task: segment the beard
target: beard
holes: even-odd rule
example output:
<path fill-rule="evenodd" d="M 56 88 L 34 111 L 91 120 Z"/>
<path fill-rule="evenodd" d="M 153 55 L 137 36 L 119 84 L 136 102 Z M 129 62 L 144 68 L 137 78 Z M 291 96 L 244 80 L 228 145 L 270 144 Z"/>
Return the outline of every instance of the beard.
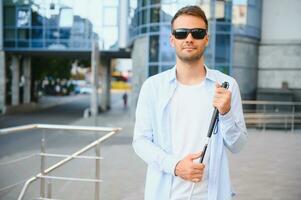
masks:
<path fill-rule="evenodd" d="M 202 58 L 203 54 L 204 54 L 205 48 L 202 49 L 195 53 L 191 54 L 184 52 L 182 52 L 178 50 L 176 50 L 176 54 L 179 59 L 184 62 L 194 62 Z"/>

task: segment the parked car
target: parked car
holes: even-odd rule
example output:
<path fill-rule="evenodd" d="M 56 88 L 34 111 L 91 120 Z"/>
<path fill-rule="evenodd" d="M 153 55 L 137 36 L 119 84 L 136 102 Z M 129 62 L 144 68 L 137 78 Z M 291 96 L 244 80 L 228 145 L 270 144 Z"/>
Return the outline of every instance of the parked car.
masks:
<path fill-rule="evenodd" d="M 76 93 L 74 94 L 91 94 L 92 92 L 92 87 L 90 85 L 86 85 L 82 86 L 81 85 L 77 85 L 75 88 L 74 92 Z"/>

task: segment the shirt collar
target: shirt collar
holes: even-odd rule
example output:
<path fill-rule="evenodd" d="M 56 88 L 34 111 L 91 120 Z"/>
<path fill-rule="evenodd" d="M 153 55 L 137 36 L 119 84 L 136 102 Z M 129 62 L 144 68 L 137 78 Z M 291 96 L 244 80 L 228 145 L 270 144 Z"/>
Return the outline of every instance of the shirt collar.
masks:
<path fill-rule="evenodd" d="M 209 69 L 205 64 L 204 66 L 206 70 L 206 76 L 205 78 L 210 80 L 214 82 L 218 81 L 217 80 L 213 72 L 213 70 Z M 176 65 L 170 70 L 169 75 L 168 81 L 169 80 L 171 82 L 176 80 Z"/>

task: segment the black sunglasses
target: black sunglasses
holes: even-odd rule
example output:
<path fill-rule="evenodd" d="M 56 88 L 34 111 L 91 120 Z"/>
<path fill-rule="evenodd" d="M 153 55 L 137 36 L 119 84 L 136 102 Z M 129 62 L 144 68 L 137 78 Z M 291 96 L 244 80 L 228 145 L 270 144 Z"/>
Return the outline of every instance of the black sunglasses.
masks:
<path fill-rule="evenodd" d="M 183 39 L 187 38 L 188 34 L 191 33 L 192 37 L 195 39 L 202 39 L 206 36 L 207 32 L 207 30 L 206 29 L 198 28 L 189 29 L 185 28 L 181 28 L 173 30 L 172 34 L 174 35 L 176 39 Z"/>

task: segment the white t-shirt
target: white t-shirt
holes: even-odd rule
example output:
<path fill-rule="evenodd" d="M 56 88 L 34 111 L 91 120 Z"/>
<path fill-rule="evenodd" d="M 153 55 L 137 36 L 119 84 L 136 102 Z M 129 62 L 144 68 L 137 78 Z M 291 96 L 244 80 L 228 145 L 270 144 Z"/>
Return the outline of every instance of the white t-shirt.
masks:
<path fill-rule="evenodd" d="M 173 153 L 182 157 L 183 158 L 189 154 L 202 151 L 207 139 L 207 134 L 209 127 L 213 110 L 212 99 L 204 86 L 204 80 L 202 83 L 195 85 L 184 85 L 179 82 L 171 101 L 171 135 L 172 139 Z M 193 183 L 176 176 L 173 179 L 170 196 L 170 200 L 187 200 Z M 208 200 L 208 177 L 209 149 L 208 147 L 204 161 L 205 167 L 205 172 L 202 181 L 196 184 L 195 187 L 192 200 Z M 198 159 L 194 161 L 198 163 Z"/>

